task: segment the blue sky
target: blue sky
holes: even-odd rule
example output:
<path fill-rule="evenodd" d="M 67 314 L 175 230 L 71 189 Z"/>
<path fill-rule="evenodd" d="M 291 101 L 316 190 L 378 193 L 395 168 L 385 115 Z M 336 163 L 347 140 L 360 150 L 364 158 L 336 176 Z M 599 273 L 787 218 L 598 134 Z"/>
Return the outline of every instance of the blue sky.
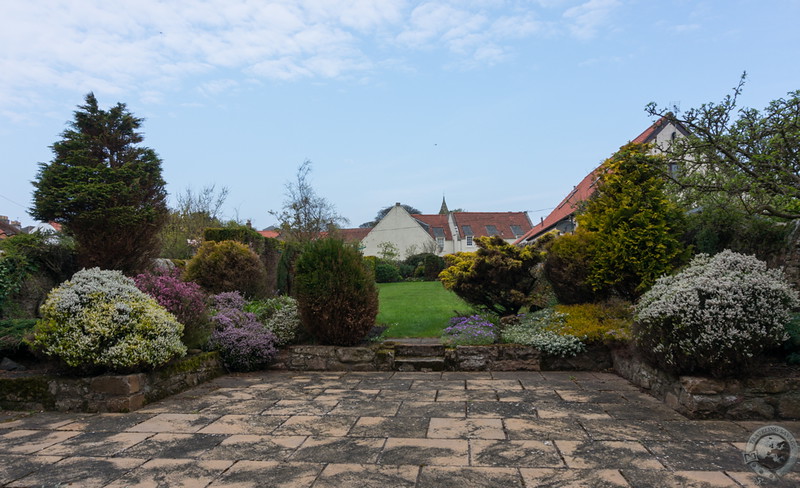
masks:
<path fill-rule="evenodd" d="M 649 101 L 688 108 L 723 99 L 745 70 L 749 75 L 741 103 L 758 109 L 800 87 L 800 64 L 798 60 L 800 1 L 792 0 L 653 1 L 649 0 L 472 0 L 450 1 L 359 0 L 173 0 L 169 1 L 33 0 L 0 3 L 0 213 L 32 224 L 27 212 L 38 162 L 51 161 L 50 148 L 88 91 L 93 91 L 104 108 L 123 101 L 136 116 L 144 117 L 145 144 L 159 152 L 170 194 L 214 184 L 231 190 L 224 210 L 227 217 L 250 220 L 259 229 L 275 223 L 268 211 L 281 209 L 284 187 L 305 159 L 313 161 L 312 186 L 355 226 L 372 219 L 379 209 L 399 201 L 436 214 L 444 194 L 450 207 L 476 211 L 527 211 L 536 223 L 590 170 L 653 123 L 643 109 Z"/>

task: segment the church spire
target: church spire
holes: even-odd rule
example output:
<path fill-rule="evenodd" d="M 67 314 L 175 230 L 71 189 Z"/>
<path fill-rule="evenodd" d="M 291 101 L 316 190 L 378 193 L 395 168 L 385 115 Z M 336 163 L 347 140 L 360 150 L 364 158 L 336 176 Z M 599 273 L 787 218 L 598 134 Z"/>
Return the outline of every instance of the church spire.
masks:
<path fill-rule="evenodd" d="M 445 199 L 444 194 L 443 196 L 442 203 L 439 212 L 440 215 L 447 215 L 449 212 Z"/>

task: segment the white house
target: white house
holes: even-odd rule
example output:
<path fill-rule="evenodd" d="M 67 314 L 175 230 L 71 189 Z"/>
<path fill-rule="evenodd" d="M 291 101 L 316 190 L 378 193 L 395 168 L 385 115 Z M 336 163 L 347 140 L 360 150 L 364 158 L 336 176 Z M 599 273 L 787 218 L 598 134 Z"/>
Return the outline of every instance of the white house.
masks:
<path fill-rule="evenodd" d="M 401 258 L 423 252 L 429 252 L 442 255 L 463 251 L 476 251 L 475 241 L 478 237 L 498 235 L 511 244 L 529 231 L 532 226 L 526 212 L 449 212 L 443 200 L 442 211 L 438 214 L 410 214 L 398 202 L 385 216 L 361 241 L 362 254 L 369 256 L 380 256 L 387 242 L 393 245 Z"/>

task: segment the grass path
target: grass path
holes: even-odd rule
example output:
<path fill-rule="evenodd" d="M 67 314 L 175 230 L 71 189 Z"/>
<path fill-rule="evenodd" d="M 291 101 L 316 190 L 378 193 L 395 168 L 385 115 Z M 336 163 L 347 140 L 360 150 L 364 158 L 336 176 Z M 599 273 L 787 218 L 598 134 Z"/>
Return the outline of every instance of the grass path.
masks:
<path fill-rule="evenodd" d="M 386 337 L 439 337 L 442 331 L 448 324 L 449 319 L 457 313 L 466 313 L 471 311 L 471 307 L 453 293 L 445 289 L 440 281 L 433 282 L 407 282 L 378 284 L 380 305 L 377 323 L 389 325 L 389 329 L 382 335 Z"/>

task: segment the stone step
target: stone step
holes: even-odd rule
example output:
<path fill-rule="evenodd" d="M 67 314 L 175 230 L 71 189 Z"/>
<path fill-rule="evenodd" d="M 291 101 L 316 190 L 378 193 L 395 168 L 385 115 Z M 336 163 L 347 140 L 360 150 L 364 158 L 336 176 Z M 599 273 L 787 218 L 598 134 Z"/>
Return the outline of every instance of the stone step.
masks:
<path fill-rule="evenodd" d="M 445 368 L 445 362 L 444 357 L 421 357 L 406 356 L 402 357 L 395 357 L 394 364 L 395 370 L 400 371 L 443 371 Z"/>
<path fill-rule="evenodd" d="M 439 357 L 444 356 L 445 347 L 441 344 L 395 344 L 395 357 Z"/>

